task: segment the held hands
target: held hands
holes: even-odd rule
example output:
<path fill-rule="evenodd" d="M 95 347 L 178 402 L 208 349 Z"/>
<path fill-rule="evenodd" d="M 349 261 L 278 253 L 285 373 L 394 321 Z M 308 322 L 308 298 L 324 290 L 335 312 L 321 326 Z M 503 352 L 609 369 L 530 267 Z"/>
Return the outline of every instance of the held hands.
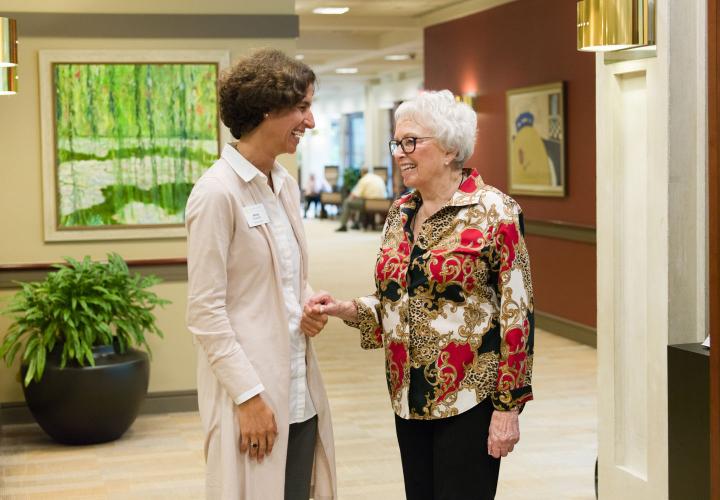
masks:
<path fill-rule="evenodd" d="M 357 307 L 353 301 L 341 301 L 337 300 L 327 292 L 322 291 L 314 295 L 308 299 L 306 306 L 319 313 L 337 317 L 343 320 L 353 321 L 357 319 Z"/>
<path fill-rule="evenodd" d="M 489 428 L 488 447 L 488 454 L 496 458 L 504 457 L 513 451 L 514 445 L 519 441 L 520 437 L 518 414 L 518 410 L 502 411 L 495 410 L 492 414 Z"/>
<path fill-rule="evenodd" d="M 304 334 L 312 337 L 318 334 L 324 327 L 327 322 L 329 316 L 334 316 L 344 320 L 355 320 L 357 317 L 357 310 L 355 304 L 351 301 L 338 301 L 326 292 L 319 292 L 309 298 L 306 303 L 303 312 L 300 327 Z"/>
<path fill-rule="evenodd" d="M 241 433 L 240 449 L 241 453 L 248 453 L 249 458 L 262 463 L 264 457 L 270 454 L 278 433 L 274 415 L 270 407 L 262 400 L 261 395 L 257 395 L 234 407 L 235 414 Z"/>
<path fill-rule="evenodd" d="M 306 303 L 303 309 L 303 312 L 300 324 L 300 329 L 306 336 L 313 337 L 319 333 L 325 326 L 328 320 L 328 315 L 320 311 L 318 306 L 311 306 L 312 297 Z"/>

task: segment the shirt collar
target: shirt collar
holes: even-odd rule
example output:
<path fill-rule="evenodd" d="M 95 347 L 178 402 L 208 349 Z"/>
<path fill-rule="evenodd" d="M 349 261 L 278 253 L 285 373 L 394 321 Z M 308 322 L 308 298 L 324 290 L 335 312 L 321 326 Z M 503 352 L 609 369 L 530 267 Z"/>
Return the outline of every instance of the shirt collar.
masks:
<path fill-rule="evenodd" d="M 248 183 L 252 182 L 256 177 L 266 183 L 268 177 L 243 156 L 233 145 L 228 143 L 224 146 L 221 157 L 227 161 L 239 177 Z M 286 172 L 279 163 L 275 162 L 271 170 L 271 173 L 276 194 L 279 194 L 285 181 Z"/>
<path fill-rule="evenodd" d="M 480 201 L 482 189 L 485 184 L 477 170 L 472 169 L 467 177 L 460 185 L 446 206 L 464 206 L 476 204 Z M 421 197 L 417 191 L 413 191 L 398 200 L 399 205 L 409 208 L 415 209 L 420 201 Z"/>
<path fill-rule="evenodd" d="M 476 170 L 472 169 L 466 179 L 461 183 L 448 204 L 450 206 L 464 206 L 476 204 L 480 201 L 481 195 L 485 184 L 482 178 Z"/>

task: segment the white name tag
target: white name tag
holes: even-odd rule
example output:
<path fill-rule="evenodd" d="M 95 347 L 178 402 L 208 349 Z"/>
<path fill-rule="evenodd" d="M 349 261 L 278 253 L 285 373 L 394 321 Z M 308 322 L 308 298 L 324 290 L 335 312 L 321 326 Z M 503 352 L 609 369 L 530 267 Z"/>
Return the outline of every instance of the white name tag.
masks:
<path fill-rule="evenodd" d="M 260 204 L 248 206 L 243 207 L 244 214 L 248 223 L 249 227 L 254 227 L 263 224 L 270 223 L 269 218 L 266 212 L 264 205 Z"/>

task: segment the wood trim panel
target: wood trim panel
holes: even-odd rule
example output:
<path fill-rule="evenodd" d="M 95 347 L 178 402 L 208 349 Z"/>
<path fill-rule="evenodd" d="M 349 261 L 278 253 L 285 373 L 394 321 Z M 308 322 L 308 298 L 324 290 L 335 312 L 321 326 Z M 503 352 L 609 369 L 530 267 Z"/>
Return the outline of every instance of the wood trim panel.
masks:
<path fill-rule="evenodd" d="M 596 328 L 582 324 L 548 313 L 536 310 L 535 315 L 536 326 L 553 334 L 596 348 L 597 344 L 597 333 Z"/>
<path fill-rule="evenodd" d="M 525 232 L 529 235 L 541 236 L 580 242 L 591 244 L 596 244 L 596 230 L 594 227 L 557 221 L 525 220 Z"/>
<path fill-rule="evenodd" d="M 131 272 L 138 272 L 144 275 L 152 274 L 167 282 L 187 281 L 187 258 L 169 258 L 167 259 L 151 259 L 129 260 L 127 262 Z M 33 263 L 31 264 L 16 264 L 0 265 L 0 289 L 19 289 L 18 282 L 25 282 L 42 280 L 53 268 L 51 263 Z"/>
<path fill-rule="evenodd" d="M 708 0 L 708 159 L 708 189 L 709 253 L 708 257 L 709 267 L 709 327 L 711 340 L 710 361 L 710 456 L 711 499 L 720 500 L 720 149 L 719 144 L 720 106 L 718 78 L 720 70 L 718 58 L 719 54 L 718 20 L 720 13 L 718 7 L 718 0 Z"/>
<path fill-rule="evenodd" d="M 168 391 L 148 393 L 142 403 L 139 412 L 140 415 L 147 414 L 162 414 L 174 412 L 183 412 L 198 411 L 197 390 L 183 390 L 181 391 Z M 25 424 L 34 422 L 34 419 L 26 403 L 22 402 L 0 403 L 0 427 L 4 425 Z"/>

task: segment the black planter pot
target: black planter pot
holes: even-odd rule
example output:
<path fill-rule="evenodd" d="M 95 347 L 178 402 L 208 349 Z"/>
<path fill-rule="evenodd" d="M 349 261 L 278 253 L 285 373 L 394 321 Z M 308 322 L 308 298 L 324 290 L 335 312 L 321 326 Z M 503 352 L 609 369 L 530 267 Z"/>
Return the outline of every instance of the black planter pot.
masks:
<path fill-rule="evenodd" d="M 123 354 L 117 353 L 111 345 L 92 348 L 96 366 L 69 365 L 60 370 L 60 357 L 58 353 L 49 353 L 44 374 L 40 382 L 33 381 L 27 387 L 23 387 L 26 401 L 31 412 L 42 429 L 52 438 L 60 443 L 75 445 L 101 443 L 117 439 L 133 424 L 146 393 L 149 379 L 149 365 L 147 353 L 130 348 Z M 23 366 L 23 378 L 27 368 Z"/>

